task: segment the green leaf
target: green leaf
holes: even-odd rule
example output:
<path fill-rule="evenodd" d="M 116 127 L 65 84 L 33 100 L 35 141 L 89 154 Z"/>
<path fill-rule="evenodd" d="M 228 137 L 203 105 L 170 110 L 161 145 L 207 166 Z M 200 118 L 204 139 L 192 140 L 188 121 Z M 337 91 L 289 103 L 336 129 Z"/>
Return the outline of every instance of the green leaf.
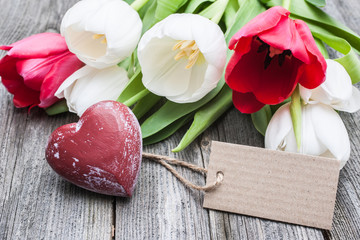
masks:
<path fill-rule="evenodd" d="M 173 134 L 184 125 L 190 121 L 193 117 L 193 114 L 189 114 L 185 116 L 172 123 L 172 124 L 163 129 L 155 135 L 153 135 L 147 138 L 143 139 L 143 144 L 146 145 L 153 144 L 161 141 L 169 137 Z"/>
<path fill-rule="evenodd" d="M 217 0 L 205 9 L 198 14 L 212 20 L 213 22 L 218 23 L 223 15 L 229 0 Z"/>
<path fill-rule="evenodd" d="M 192 141 L 204 131 L 220 117 L 224 113 L 232 106 L 232 90 L 225 84 L 220 93 L 210 102 L 198 110 L 194 116 L 194 120 L 191 126 L 182 139 L 176 148 L 171 151 L 176 152 L 181 151 L 187 147 Z"/>
<path fill-rule="evenodd" d="M 143 18 L 143 25 L 142 34 L 143 34 L 148 30 L 157 22 L 155 16 L 155 12 L 157 8 L 157 2 L 158 1 L 154 0 L 147 10 Z"/>
<path fill-rule="evenodd" d="M 265 105 L 263 108 L 256 112 L 251 114 L 252 121 L 254 125 L 258 132 L 265 136 L 266 130 L 269 123 L 271 119 L 272 115 L 272 111 L 270 106 L 269 105 Z"/>
<path fill-rule="evenodd" d="M 329 57 L 329 55 L 325 45 L 323 41 L 315 37 L 314 38 L 315 42 L 322 55 L 323 55 L 325 59 L 328 59 Z"/>
<path fill-rule="evenodd" d="M 191 1 L 190 1 L 186 8 L 184 12 L 187 13 L 195 13 L 201 5 L 204 5 L 206 3 L 210 4 L 216 1 L 214 0 L 193 0 Z"/>
<path fill-rule="evenodd" d="M 313 4 L 315 6 L 320 7 L 324 7 L 326 5 L 326 1 L 324 0 L 306 0 L 307 2 Z"/>
<path fill-rule="evenodd" d="M 160 21 L 167 17 L 168 16 L 174 13 L 184 5 L 187 1 L 188 0 L 170 0 L 172 1 L 166 0 L 157 0 L 157 7 L 155 13 L 155 17 L 156 21 Z"/>
<path fill-rule="evenodd" d="M 224 84 L 224 80 L 223 79 L 219 82 L 218 86 L 202 99 L 196 102 L 192 103 L 181 104 L 168 101 L 156 112 L 151 116 L 141 125 L 142 133 L 143 138 L 146 138 L 152 135 L 157 133 L 163 129 L 168 126 L 173 122 L 201 107 L 208 102 L 217 95 L 217 94 L 221 89 Z"/>
<path fill-rule="evenodd" d="M 161 98 L 161 97 L 156 95 L 152 93 L 149 93 L 149 94 L 137 102 L 137 103 L 132 110 L 137 119 L 141 119 L 150 109 L 158 103 Z"/>
<path fill-rule="evenodd" d="M 135 104 L 135 103 L 143 98 L 151 92 L 147 89 L 144 89 L 122 103 L 125 105 L 129 107 Z"/>
<path fill-rule="evenodd" d="M 237 0 L 229 0 L 228 6 L 226 7 L 224 15 L 225 24 L 227 28 L 231 27 L 233 24 L 236 17 L 236 14 L 239 8 L 239 5 Z"/>
<path fill-rule="evenodd" d="M 130 99 L 137 94 L 142 91 L 146 89 L 145 88 L 142 83 L 142 75 L 141 70 L 139 67 L 133 76 L 129 81 L 127 85 L 122 92 L 118 98 L 117 101 L 123 103 Z"/>

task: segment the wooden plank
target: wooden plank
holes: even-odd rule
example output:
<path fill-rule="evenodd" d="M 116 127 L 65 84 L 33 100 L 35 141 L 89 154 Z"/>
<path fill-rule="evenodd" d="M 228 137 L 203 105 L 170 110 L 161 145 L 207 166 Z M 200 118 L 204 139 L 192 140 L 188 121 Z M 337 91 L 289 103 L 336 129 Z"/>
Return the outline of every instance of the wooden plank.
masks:
<path fill-rule="evenodd" d="M 13 107 L 11 95 L 6 92 L 2 85 L 0 91 L 0 207 L 0 239 L 110 239 L 113 216 L 113 198 L 89 192 L 65 182 L 52 171 L 46 162 L 44 155 L 47 138 L 56 127 L 77 120 L 76 116 L 72 114 L 65 114 L 55 117 L 49 117 L 41 110 L 33 109 L 28 116 L 27 109 L 17 109 Z M 35 33 L 47 31 L 58 31 L 62 16 L 65 12 L 75 1 L 44 1 L 18 0 L 10 1 L 0 0 L 0 27 L 1 31 L 0 44 L 8 44 Z"/>
<path fill-rule="evenodd" d="M 116 239 L 210 239 L 209 220 L 208 211 L 202 208 L 203 193 L 187 188 L 162 166 L 147 159 L 143 159 L 139 181 L 135 190 L 134 196 L 130 199 L 124 199 L 118 198 L 116 206 Z M 201 153 L 198 146 L 194 144 L 186 151 L 176 154 L 170 152 L 180 140 L 180 137 L 186 132 L 183 130 L 176 134 L 168 140 L 151 146 L 145 147 L 144 151 L 148 152 L 176 157 L 200 166 L 203 164 Z M 196 184 L 201 185 L 205 185 L 205 178 L 201 174 L 195 173 L 189 170 L 176 167 L 180 174 Z"/>

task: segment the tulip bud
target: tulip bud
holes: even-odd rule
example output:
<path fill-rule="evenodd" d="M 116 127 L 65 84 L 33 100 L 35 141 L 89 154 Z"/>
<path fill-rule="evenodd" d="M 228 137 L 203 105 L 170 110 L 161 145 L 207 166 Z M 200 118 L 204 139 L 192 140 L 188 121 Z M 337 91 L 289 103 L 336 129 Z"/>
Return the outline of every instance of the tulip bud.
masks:
<path fill-rule="evenodd" d="M 329 106 L 322 104 L 310 104 L 302 106 L 301 137 L 301 144 L 299 150 L 298 150 L 293 128 L 290 111 L 288 103 L 279 108 L 273 116 L 267 128 L 265 136 L 265 147 L 270 149 L 291 152 L 296 152 L 309 155 L 323 156 L 337 159 L 341 161 L 341 168 L 345 165 L 350 155 L 350 143 L 347 131 L 339 115 Z"/>
<path fill-rule="evenodd" d="M 87 108 L 96 103 L 105 100 L 116 100 L 123 90 L 128 82 L 127 72 L 122 67 L 115 66 L 99 70 L 88 66 L 84 66 L 69 77 L 64 82 L 59 88 L 55 94 L 58 98 L 65 98 L 70 112 L 77 113 L 80 117 Z"/>
<path fill-rule="evenodd" d="M 61 28 L 61 34 L 64 36 L 70 51 L 77 55 L 79 59 L 88 65 L 100 69 L 115 65 L 130 55 L 134 50 L 140 38 L 142 29 L 142 22 L 137 12 L 125 2 L 120 0 L 82 0 L 67 11 L 62 21 Z"/>

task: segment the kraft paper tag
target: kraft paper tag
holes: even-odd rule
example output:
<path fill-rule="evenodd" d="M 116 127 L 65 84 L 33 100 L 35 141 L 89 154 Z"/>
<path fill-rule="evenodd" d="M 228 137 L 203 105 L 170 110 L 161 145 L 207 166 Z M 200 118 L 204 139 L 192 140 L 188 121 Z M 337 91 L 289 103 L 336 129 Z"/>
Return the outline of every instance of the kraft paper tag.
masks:
<path fill-rule="evenodd" d="M 204 207 L 212 209 L 258 217 L 324 229 L 331 229 L 339 175 L 340 161 L 327 158 L 310 156 L 239 145 L 225 143 L 213 141 L 211 149 L 210 161 L 208 169 L 207 183 L 215 182 L 217 173 L 222 172 L 224 177 L 221 185 L 214 190 L 205 194 Z"/>

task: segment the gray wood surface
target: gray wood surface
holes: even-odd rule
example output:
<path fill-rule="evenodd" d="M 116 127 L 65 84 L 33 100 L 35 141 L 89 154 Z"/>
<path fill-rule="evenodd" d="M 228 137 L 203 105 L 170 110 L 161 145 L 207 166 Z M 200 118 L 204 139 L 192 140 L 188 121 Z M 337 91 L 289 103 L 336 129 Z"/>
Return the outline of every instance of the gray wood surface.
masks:
<path fill-rule="evenodd" d="M 117 198 L 96 194 L 77 187 L 63 180 L 48 166 L 44 157 L 44 151 L 48 136 L 58 127 L 64 124 L 76 121 L 77 117 L 68 113 L 49 118 L 41 109 L 33 109 L 29 115 L 26 109 L 15 109 L 12 104 L 12 97 L 1 84 L 0 89 L 0 239 L 230 239 L 360 239 L 360 113 L 350 114 L 341 114 L 349 133 L 352 151 L 350 160 L 341 172 L 334 216 L 333 230 L 326 231 L 233 214 L 209 210 L 202 208 L 203 194 L 187 188 L 179 182 L 163 167 L 145 159 L 142 164 L 141 173 L 134 195 L 131 199 Z M 249 116 L 232 109 L 222 117 L 183 152 L 174 155 L 171 151 L 180 140 L 187 128 L 182 129 L 169 139 L 161 143 L 145 147 L 145 151 L 179 158 L 201 166 L 206 167 L 209 159 L 211 140 L 215 140 L 263 147 L 263 138 L 253 127 Z M 77 0 L 37 0 L 0 0 L 0 44 L 8 44 L 33 34 L 47 31 L 58 32 L 62 16 Z M 360 2 L 356 0 L 328 0 L 325 10 L 360 34 Z M 200 185 L 205 185 L 205 177 L 185 169 L 177 168 L 180 173 L 190 180 Z"/>

